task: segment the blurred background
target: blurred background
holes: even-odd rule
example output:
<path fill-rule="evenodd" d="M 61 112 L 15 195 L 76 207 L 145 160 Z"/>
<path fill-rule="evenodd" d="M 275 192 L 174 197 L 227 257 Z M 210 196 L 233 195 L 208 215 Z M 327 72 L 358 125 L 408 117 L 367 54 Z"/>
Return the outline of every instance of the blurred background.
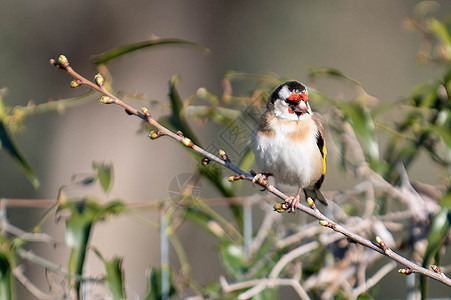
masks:
<path fill-rule="evenodd" d="M 442 74 L 443 68 L 418 63 L 415 58 L 420 42 L 420 36 L 403 28 L 404 19 L 412 15 L 417 1 L 208 1 L 204 0 L 178 1 L 30 1 L 1 0 L 0 5 L 0 88 L 8 88 L 2 99 L 9 105 L 26 105 L 30 100 L 37 104 L 78 95 L 85 90 L 69 89 L 70 77 L 49 65 L 48 59 L 64 53 L 80 73 L 92 78 L 96 71 L 90 59 L 93 55 L 121 45 L 142 41 L 153 37 L 178 38 L 198 43 L 211 50 L 207 52 L 194 47 L 176 46 L 158 47 L 140 51 L 108 64 L 117 90 L 141 94 L 161 102 L 167 101 L 168 82 L 173 75 L 180 74 L 179 91 L 184 99 L 203 87 L 217 94 L 222 93 L 221 80 L 228 70 L 259 74 L 276 74 L 306 82 L 309 67 L 333 67 L 358 80 L 370 94 L 375 95 L 385 103 L 395 102 L 419 84 Z M 102 106 L 94 96 L 92 101 L 57 113 L 51 112 L 26 118 L 26 129 L 14 136 L 40 182 L 40 189 L 35 189 L 4 151 L 0 151 L 0 198 L 25 199 L 55 199 L 60 186 L 70 183 L 72 174 L 91 172 L 92 161 L 108 161 L 114 165 L 114 186 L 107 199 L 119 198 L 127 202 L 150 202 L 167 198 L 169 182 L 179 174 L 192 173 L 196 161 L 169 138 L 151 142 L 141 133 L 138 119 L 129 117 L 118 107 Z M 147 267 L 160 265 L 159 230 L 151 229 L 123 216 L 96 227 L 92 241 L 105 257 L 123 256 L 129 298 L 143 294 L 146 287 L 144 276 Z M 182 230 L 182 241 L 188 242 L 186 250 L 192 263 L 193 278 L 204 283 L 217 279 L 222 270 L 211 238 L 187 225 Z M 35 225 L 44 209 L 10 208 L 8 212 L 10 222 L 25 229 Z M 425 158 L 422 164 L 415 164 L 410 171 L 410 177 L 426 183 L 436 183 L 444 173 L 438 174 L 426 167 L 428 162 Z M 338 180 L 337 160 L 332 154 L 328 162 L 328 174 L 323 190 L 339 188 L 344 182 Z M 47 245 L 37 245 L 35 251 L 62 264 L 69 254 Z M 325 79 L 317 83 L 316 88 L 333 96 L 349 93 Z M 194 129 L 203 133 L 200 137 L 205 146 L 213 142 L 217 133 L 211 128 L 194 124 Z M 65 243 L 61 224 L 47 224 L 46 230 L 61 244 Z M 441 0 L 435 16 L 441 18 L 451 13 L 451 1 Z M 43 271 L 30 265 L 29 270 L 38 284 L 45 284 Z M 151 210 L 142 213 L 148 221 L 159 223 L 158 212 Z M 390 290 L 389 294 L 379 293 L 384 298 L 398 298 L 404 296 L 404 290 Z M 88 272 L 97 272 L 99 262 L 89 256 Z M 219 197 L 203 182 L 203 197 Z M 35 299 L 18 285 L 18 299 Z M 225 207 L 214 208 L 223 215 L 230 214 Z M 238 86 L 236 91 L 246 93 L 246 86 Z M 140 107 L 140 102 L 131 100 L 132 105 Z M 249 195 L 257 190 L 249 188 Z M 207 256 L 209 264 L 202 263 Z M 93 189 L 90 194 L 101 193 Z"/>

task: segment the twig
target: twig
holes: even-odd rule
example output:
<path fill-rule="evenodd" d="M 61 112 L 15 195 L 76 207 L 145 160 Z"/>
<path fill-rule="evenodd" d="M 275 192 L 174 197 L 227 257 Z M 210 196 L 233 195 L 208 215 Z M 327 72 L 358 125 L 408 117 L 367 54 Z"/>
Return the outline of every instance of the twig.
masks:
<path fill-rule="evenodd" d="M 187 137 L 172 132 L 152 118 L 150 113 L 147 108 L 143 108 L 139 111 L 116 97 L 103 87 L 103 78 L 98 74 L 95 79 L 96 84 L 88 80 L 73 70 L 65 56 L 61 55 L 57 60 L 51 59 L 50 62 L 58 68 L 64 70 L 75 79 L 72 83 L 75 85 L 86 85 L 106 96 L 101 98 L 101 102 L 107 104 L 116 104 L 124 108 L 129 115 L 134 115 L 145 121 L 159 130 L 161 134 L 168 136 L 188 147 L 210 160 L 215 162 L 231 170 L 242 179 L 252 181 L 254 176 L 242 170 L 228 160 L 224 160 L 218 157 L 196 145 Z M 361 236 L 350 231 L 323 215 L 318 209 L 309 207 L 303 204 L 299 203 L 296 208 L 319 220 L 322 225 L 330 228 L 344 235 L 355 242 L 387 256 L 405 266 L 415 272 L 419 273 L 436 280 L 446 285 L 451 286 L 451 280 L 442 273 L 438 274 L 431 270 L 426 269 L 412 262 L 389 249 L 382 249 L 381 245 L 377 245 L 369 240 Z M 371 178 L 380 186 L 396 193 L 400 197 L 408 201 L 402 193 L 393 187 L 379 175 L 375 173 L 371 173 Z M 288 196 L 270 184 L 257 183 L 271 193 L 283 200 L 287 200 Z M 362 168 L 360 174 L 367 175 L 369 170 L 363 154 L 355 158 L 360 162 L 359 165 Z M 353 134 L 352 128 L 347 133 Z M 352 142 L 352 136 L 348 136 L 350 141 Z M 356 148 L 360 148 L 359 144 Z"/>
<path fill-rule="evenodd" d="M 249 287 L 253 287 L 252 288 L 238 295 L 237 299 L 248 299 L 254 296 L 262 291 L 267 288 L 271 288 L 277 286 L 291 286 L 295 290 L 298 295 L 300 299 L 305 300 L 311 299 L 310 298 L 304 289 L 297 280 L 293 279 L 276 278 L 274 279 L 255 279 L 247 281 L 231 284 L 229 285 L 224 277 L 221 276 L 219 280 L 221 285 L 224 292 L 229 293 L 237 290 L 241 290 Z"/>
<path fill-rule="evenodd" d="M 23 259 L 34 263 L 41 266 L 47 270 L 51 271 L 66 277 L 69 278 L 73 277 L 77 280 L 84 282 L 89 282 L 104 283 L 104 280 L 100 279 L 93 278 L 87 277 L 82 277 L 78 275 L 71 275 L 60 266 L 48 260 L 22 248 L 17 248 L 16 251 L 17 255 Z"/>
<path fill-rule="evenodd" d="M 270 212 L 266 213 L 265 217 L 260 227 L 256 236 L 252 242 L 251 247 L 251 253 L 255 253 L 261 246 L 262 244 L 265 240 L 275 221 L 280 219 L 280 215 L 278 214 L 274 214 L 273 212 Z"/>
<path fill-rule="evenodd" d="M 277 278 L 285 266 L 289 263 L 294 259 L 298 257 L 315 249 L 320 246 L 320 243 L 316 241 L 312 241 L 312 242 L 303 245 L 293 250 L 281 257 L 281 258 L 276 264 L 271 271 L 268 277 L 271 279 Z"/>
<path fill-rule="evenodd" d="M 390 272 L 394 269 L 396 268 L 396 263 L 393 261 L 388 263 L 381 268 L 371 277 L 363 283 L 357 287 L 353 289 L 352 299 L 356 299 L 359 295 L 368 290 L 375 285 L 381 280 Z"/>
<path fill-rule="evenodd" d="M 35 233 L 27 232 L 11 224 L 7 221 L 3 221 L 2 224 L 2 230 L 18 237 L 26 241 L 31 242 L 43 242 L 52 245 L 56 244 L 53 238 L 53 237 L 45 233 Z"/>
<path fill-rule="evenodd" d="M 40 299 L 52 299 L 56 300 L 62 298 L 62 295 L 52 294 L 47 293 L 41 290 L 32 283 L 23 273 L 23 268 L 22 266 L 18 266 L 12 270 L 13 273 L 16 279 L 32 294 L 37 298 Z"/>

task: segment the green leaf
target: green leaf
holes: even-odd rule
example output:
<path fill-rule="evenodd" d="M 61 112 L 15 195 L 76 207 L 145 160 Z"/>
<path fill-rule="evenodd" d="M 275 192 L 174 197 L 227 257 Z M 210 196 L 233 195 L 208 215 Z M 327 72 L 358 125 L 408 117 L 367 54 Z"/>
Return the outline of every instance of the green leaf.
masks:
<path fill-rule="evenodd" d="M 176 44 L 193 46 L 201 48 L 204 50 L 209 50 L 201 45 L 196 43 L 180 39 L 170 38 L 163 39 L 158 37 L 157 39 L 153 39 L 121 46 L 107 51 L 100 54 L 96 55 L 92 58 L 93 63 L 97 65 L 104 64 L 114 59 L 133 52 L 147 48 L 164 45 L 176 45 Z"/>
<path fill-rule="evenodd" d="M 13 159 L 26 176 L 31 183 L 35 189 L 39 188 L 40 184 L 38 180 L 35 176 L 29 164 L 16 145 L 14 141 L 10 135 L 7 129 L 4 125 L 0 119 L 0 149 L 4 149 Z"/>
<path fill-rule="evenodd" d="M 226 236 L 226 232 L 223 227 L 209 216 L 201 211 L 197 208 L 192 207 L 188 207 L 185 212 L 184 217 L 196 223 L 205 230 L 209 232 L 217 238 L 222 241 L 227 238 Z"/>
<path fill-rule="evenodd" d="M 66 220 L 66 230 L 65 234 L 66 244 L 70 247 L 71 251 L 69 259 L 68 272 L 75 280 L 71 283 L 75 290 L 78 296 L 80 296 L 81 290 L 80 291 L 81 285 L 79 279 L 82 274 L 88 245 L 92 227 L 97 222 L 102 221 L 109 216 L 118 214 L 126 210 L 125 205 L 119 201 L 113 201 L 102 205 L 98 204 L 96 200 L 92 198 L 86 197 L 80 201 L 68 200 L 58 207 L 58 211 L 65 210 L 70 210 L 70 215 Z"/>
<path fill-rule="evenodd" d="M 444 206 L 437 214 L 434 218 L 429 231 L 428 238 L 428 245 L 424 257 L 425 264 L 429 264 L 429 259 L 435 255 L 446 240 L 447 234 L 450 228 L 451 214 L 449 210 L 445 207 Z M 449 193 L 447 196 L 449 197 Z"/>
<path fill-rule="evenodd" d="M 450 148 L 451 150 L 451 131 L 447 124 L 443 126 L 431 125 L 426 126 L 422 129 L 425 131 L 432 131 L 438 135 L 445 144 L 449 150 Z"/>
<path fill-rule="evenodd" d="M 375 126 L 372 117 L 366 108 L 364 108 L 362 104 L 356 102 L 348 103 L 343 102 L 339 104 L 339 108 L 340 108 L 358 136 L 360 137 L 363 142 L 368 153 L 370 167 L 377 172 L 381 172 L 382 165 L 381 164 L 379 154 L 379 147 L 375 137 Z"/>
<path fill-rule="evenodd" d="M 145 296 L 143 300 L 158 300 L 162 299 L 162 280 L 161 276 L 162 270 L 159 268 L 150 268 L 147 275 L 147 290 Z M 169 279 L 169 283 L 168 298 L 169 298 L 176 294 L 176 290 L 173 281 L 173 275 L 170 269 L 168 267 Z"/>
<path fill-rule="evenodd" d="M 448 233 L 450 229 L 451 219 L 451 212 L 447 207 L 443 207 L 436 215 L 433 220 L 429 230 L 428 237 L 428 242 L 424 256 L 422 265 L 424 268 L 428 268 L 431 261 L 434 256 L 438 253 L 440 249 L 444 244 L 446 240 Z M 427 293 L 427 279 L 425 276 L 421 276 L 420 279 L 421 291 L 423 300 Z M 449 196 L 449 192 L 448 194 L 445 196 Z M 438 264 L 440 262 L 435 262 Z"/>
<path fill-rule="evenodd" d="M 445 209 L 451 210 L 451 191 L 447 191 L 449 192 L 441 198 L 439 203 L 442 208 L 447 208 Z"/>
<path fill-rule="evenodd" d="M 442 43 L 447 45 L 451 45 L 451 37 L 445 25 L 436 19 L 435 18 L 431 18 L 428 24 L 430 29 L 434 34 Z"/>
<path fill-rule="evenodd" d="M 317 69 L 313 67 L 309 68 L 309 76 L 315 77 L 320 75 L 324 75 L 334 77 L 348 81 L 360 87 L 361 87 L 361 84 L 356 80 L 344 74 L 344 73 L 337 69 L 333 68 L 327 68 Z"/>
<path fill-rule="evenodd" d="M 92 166 L 96 171 L 97 169 L 97 176 L 99 180 L 101 186 L 105 193 L 109 192 L 112 186 L 113 168 L 111 163 L 93 162 Z"/>
<path fill-rule="evenodd" d="M 203 105 L 196 106 L 190 106 L 186 108 L 186 112 L 188 116 L 196 118 L 207 118 L 218 124 L 228 125 L 237 118 L 239 117 L 241 112 L 239 110 L 220 107 L 207 106 Z"/>
<path fill-rule="evenodd" d="M 180 130 L 185 136 L 191 139 L 194 144 L 201 146 L 199 141 L 190 127 L 187 121 L 186 116 L 186 110 L 185 112 L 183 101 L 178 91 L 176 86 L 179 80 L 179 76 L 175 75 L 177 76 L 173 76 L 169 82 L 169 99 L 170 97 L 172 115 L 170 116 L 169 120 L 171 124 L 176 130 Z"/>
<path fill-rule="evenodd" d="M 229 243 L 223 243 L 219 248 L 219 252 L 221 256 L 221 260 L 225 268 L 233 278 L 238 279 L 244 272 L 247 268 L 246 260 L 244 254 L 243 247 L 235 244 Z"/>
<path fill-rule="evenodd" d="M 0 252 L 0 300 L 11 300 L 15 299 L 14 292 L 14 285 L 15 281 L 12 272 L 12 267 L 9 260 L 7 255 L 4 253 Z"/>
<path fill-rule="evenodd" d="M 106 283 L 108 287 L 112 294 L 114 300 L 119 300 L 126 299 L 126 293 L 125 288 L 124 275 L 122 265 L 122 258 L 114 257 L 110 260 L 106 260 L 96 248 L 94 251 L 99 258 L 101 259 L 104 264 L 106 273 Z"/>

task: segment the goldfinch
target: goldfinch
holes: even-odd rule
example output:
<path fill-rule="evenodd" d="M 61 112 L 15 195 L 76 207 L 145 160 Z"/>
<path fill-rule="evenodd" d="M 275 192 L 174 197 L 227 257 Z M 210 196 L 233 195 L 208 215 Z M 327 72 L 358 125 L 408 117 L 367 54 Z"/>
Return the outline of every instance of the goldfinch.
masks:
<path fill-rule="evenodd" d="M 310 197 L 327 205 L 327 201 L 319 190 L 323 182 L 326 170 L 326 149 L 323 128 L 318 118 L 312 111 L 308 101 L 308 92 L 305 86 L 297 81 L 288 81 L 276 87 L 269 97 L 265 111 L 261 117 L 252 137 L 255 158 L 261 172 L 255 176 L 253 181 L 258 180 L 266 180 L 266 176 L 273 176 L 279 182 L 300 187 L 295 196 L 291 196 L 287 201 L 290 212 L 294 212 L 300 200 L 301 191 L 303 190 L 306 198 Z"/>

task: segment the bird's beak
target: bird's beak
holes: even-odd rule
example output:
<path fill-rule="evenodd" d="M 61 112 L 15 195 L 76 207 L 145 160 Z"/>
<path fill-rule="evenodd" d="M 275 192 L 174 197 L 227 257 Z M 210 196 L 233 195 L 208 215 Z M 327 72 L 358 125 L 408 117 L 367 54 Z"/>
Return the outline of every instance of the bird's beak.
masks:
<path fill-rule="evenodd" d="M 294 111 L 299 117 L 301 115 L 308 112 L 308 107 L 305 101 L 299 101 L 297 105 L 295 106 Z"/>

